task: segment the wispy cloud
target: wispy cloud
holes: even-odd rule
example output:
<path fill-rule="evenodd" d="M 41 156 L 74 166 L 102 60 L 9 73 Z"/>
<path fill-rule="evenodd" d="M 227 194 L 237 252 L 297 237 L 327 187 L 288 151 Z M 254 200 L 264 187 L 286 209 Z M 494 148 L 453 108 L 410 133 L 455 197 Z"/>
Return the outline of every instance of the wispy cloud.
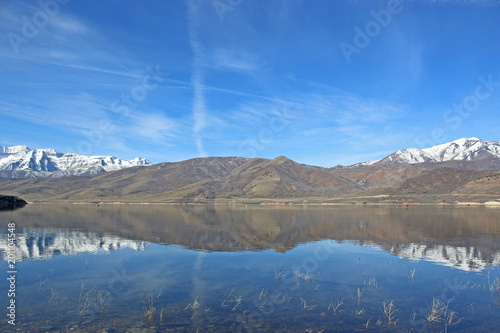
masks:
<path fill-rule="evenodd" d="M 194 93 L 192 105 L 192 111 L 194 123 L 193 127 L 193 131 L 199 156 L 208 156 L 207 152 L 204 150 L 201 132 L 206 126 L 206 105 L 204 93 L 202 64 L 203 60 L 203 51 L 198 32 L 200 19 L 199 10 L 199 4 L 196 0 L 191 0 L 188 4 L 189 35 L 191 48 L 193 53 L 193 72 L 191 77 Z"/>
<path fill-rule="evenodd" d="M 353 153 L 370 149 L 374 151 L 381 151 L 403 137 L 404 128 L 398 128 L 392 125 L 398 123 L 409 111 L 408 106 L 382 100 L 364 98 L 328 87 L 324 87 L 323 93 L 297 93 L 289 97 L 289 101 L 277 100 L 271 101 L 255 100 L 241 103 L 225 116 L 225 123 L 229 128 L 235 128 L 234 137 L 241 138 L 239 144 L 251 142 L 252 147 L 257 150 L 257 155 L 264 153 L 267 149 L 280 150 L 284 154 L 288 151 L 296 151 L 303 150 L 317 153 L 322 150 L 322 154 L 328 155 L 333 153 L 328 151 L 340 143 L 344 147 L 348 147 Z M 236 142 L 233 147 L 239 147 Z"/>
<path fill-rule="evenodd" d="M 3 48 L 4 52 L 18 55 L 27 54 L 33 54 L 40 58 L 47 57 L 51 54 L 64 53 L 63 50 L 81 51 L 87 49 L 85 53 L 80 52 L 79 57 L 88 57 L 95 48 L 88 42 L 90 36 L 96 42 L 100 35 L 94 31 L 84 22 L 76 18 L 69 15 L 65 6 L 55 2 L 49 15 L 41 6 L 37 6 L 37 2 L 30 3 L 19 1 L 15 2 L 11 2 L 4 6 L 0 12 L 0 26 L 5 29 L 7 38 L 2 41 L 7 42 L 8 46 Z M 35 20 L 38 24 L 34 24 Z"/>
<path fill-rule="evenodd" d="M 144 74 L 135 73 L 128 71 L 119 71 L 101 67 L 82 65 L 77 63 L 73 63 L 57 60 L 52 60 L 29 56 L 23 55 L 18 55 L 14 56 L 10 54 L 4 52 L 0 52 L 0 55 L 7 57 L 14 58 L 19 60 L 56 66 L 74 69 L 89 71 L 107 74 L 111 74 L 119 76 L 134 78 L 142 78 Z M 50 54 L 55 55 L 69 55 L 73 56 L 73 53 L 64 52 L 60 53 L 55 53 L 58 51 L 51 51 Z"/>
<path fill-rule="evenodd" d="M 406 114 L 405 106 L 392 103 L 386 101 L 362 98 L 350 95 L 345 96 L 336 96 L 332 99 L 325 102 L 336 108 L 336 122 L 340 124 L 353 123 L 351 122 L 362 123 L 380 123 L 388 120 L 389 119 L 400 118 Z"/>
<path fill-rule="evenodd" d="M 433 5 L 452 4 L 456 5 L 475 6 L 485 7 L 496 6 L 499 4 L 497 0 L 403 0 L 402 3 L 411 3 L 428 4 Z"/>
<path fill-rule="evenodd" d="M 359 57 L 354 67 L 338 61 L 338 39 L 344 36 L 353 37 L 353 24 L 364 30 L 372 6 L 376 12 L 387 9 L 387 2 L 382 0 L 368 7 L 362 3 L 310 2 L 280 0 L 270 3 L 230 5 L 239 1 L 221 1 L 232 6 L 221 21 L 211 1 L 195 0 L 176 3 L 133 3 L 118 7 L 115 2 L 95 2 L 91 11 L 72 1 L 59 5 L 59 11 L 15 53 L 6 35 L 10 32 L 22 36 L 23 22 L 32 22 L 35 14 L 43 10 L 37 1 L 0 1 L 0 28 L 4 38 L 0 38 L 0 92 L 0 116 L 6 119 L 0 126 L 1 137 L 13 140 L 34 142 L 37 137 L 60 137 L 74 146 L 85 138 L 83 133 L 99 129 L 100 121 L 109 121 L 113 126 L 102 143 L 93 147 L 95 153 L 102 153 L 102 147 L 114 146 L 120 151 L 143 149 L 159 157 L 163 151 L 168 161 L 174 156 L 239 155 L 241 142 L 251 142 L 257 156 L 286 155 L 321 157 L 362 154 L 384 151 L 406 146 L 413 136 L 430 123 L 442 123 L 442 113 L 429 111 L 453 106 L 457 94 L 469 91 L 478 75 L 493 75 L 494 82 L 498 81 L 496 60 L 499 50 L 491 45 L 499 24 L 492 11 L 479 6 L 498 5 L 498 0 L 403 0 L 405 18 L 394 20 L 383 35 L 372 40 L 369 53 L 374 57 Z M 480 123 L 483 115 L 498 105 L 494 95 L 475 113 L 474 122 Z M 146 68 L 158 68 L 161 66 L 160 80 L 144 85 Z M 113 20 L 102 20 L 102 12 L 115 12 Z M 24 131 L 17 135 L 15 126 Z M 421 5 L 430 10 L 424 14 Z M 444 66 L 441 59 L 450 59 Z"/>
<path fill-rule="evenodd" d="M 135 114 L 129 131 L 143 139 L 149 139 L 164 142 L 169 139 L 175 138 L 178 134 L 179 128 L 178 124 L 172 120 L 160 113 L 148 113 Z"/>
<path fill-rule="evenodd" d="M 55 128 L 71 133 L 80 133 L 86 130 L 91 130 L 97 128 L 99 120 L 105 119 L 107 112 L 105 107 L 103 101 L 91 95 L 84 93 L 79 93 L 63 97 L 59 95 L 54 95 L 40 96 L 35 100 L 26 100 L 21 97 L 10 102 L 0 102 L 0 115 L 15 118 L 23 121 L 29 123 Z"/>
<path fill-rule="evenodd" d="M 64 31 L 64 35 L 71 35 L 78 34 L 83 35 L 89 32 L 91 30 L 85 24 L 78 20 L 72 17 L 65 15 L 56 15 L 50 22 L 50 24 L 60 31 Z M 63 34 L 58 34 L 59 37 Z"/>
<path fill-rule="evenodd" d="M 246 51 L 242 49 L 220 47 L 215 49 L 212 53 L 208 63 L 209 66 L 218 69 L 224 69 L 242 71 L 253 71 L 257 69 L 259 65 L 260 60 L 258 56 L 252 53 Z"/>

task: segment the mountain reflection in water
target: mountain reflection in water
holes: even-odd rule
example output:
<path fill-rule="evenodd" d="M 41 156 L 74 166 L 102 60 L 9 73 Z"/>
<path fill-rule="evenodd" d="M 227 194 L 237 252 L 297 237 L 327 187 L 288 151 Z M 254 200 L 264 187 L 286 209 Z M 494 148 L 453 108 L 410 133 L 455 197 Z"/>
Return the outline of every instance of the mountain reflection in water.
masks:
<path fill-rule="evenodd" d="M 500 228 L 499 222 L 500 210 L 481 207 L 476 208 L 438 207 L 404 207 L 298 206 L 276 207 L 249 206 L 129 205 L 31 205 L 14 212 L 3 212 L 0 219 L 5 224 L 15 217 L 17 224 L 16 256 L 18 260 L 26 258 L 49 258 L 54 254 L 68 255 L 83 252 L 111 251 L 120 248 L 143 249 L 148 242 L 179 245 L 193 250 L 234 252 L 239 251 L 258 251 L 273 249 L 278 252 L 286 252 L 300 244 L 325 239 L 340 241 L 348 240 L 376 246 L 405 258 L 418 260 L 422 259 L 464 270 L 482 271 L 486 266 L 500 266 Z M 0 252 L 4 261 L 7 245 L 7 233 L 3 232 L 0 237 Z"/>
<path fill-rule="evenodd" d="M 384 331 L 405 332 L 452 331 L 456 332 L 495 331 L 500 324 L 500 225 L 500 210 L 483 207 L 321 206 L 238 206 L 150 205 L 30 205 L 18 210 L 0 212 L 0 269 L 7 273 L 11 264 L 7 262 L 9 225 L 15 224 L 16 315 L 18 319 L 16 326 L 2 325 L 1 332 L 121 332 L 327 332 Z M 0 290 L 9 290 L 8 280 L 0 280 Z M 430 322 L 432 307 L 436 319 Z"/>

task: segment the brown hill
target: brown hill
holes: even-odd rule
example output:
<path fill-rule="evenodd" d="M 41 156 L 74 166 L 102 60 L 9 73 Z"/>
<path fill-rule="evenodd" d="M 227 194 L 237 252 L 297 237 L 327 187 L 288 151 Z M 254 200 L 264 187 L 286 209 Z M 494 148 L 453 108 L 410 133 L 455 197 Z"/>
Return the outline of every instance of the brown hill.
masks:
<path fill-rule="evenodd" d="M 500 171 L 481 171 L 461 170 L 450 168 L 438 168 L 422 171 L 418 174 L 407 178 L 399 182 L 375 188 L 362 192 L 342 197 L 341 200 L 354 201 L 360 200 L 373 202 L 404 203 L 420 202 L 425 203 L 482 202 L 500 200 Z"/>
<path fill-rule="evenodd" d="M 225 157 L 200 158 L 174 163 L 165 163 L 149 166 L 142 166 L 89 176 L 67 177 L 44 179 L 0 179 L 0 193 L 19 196 L 30 202 L 172 202 L 180 203 L 235 202 L 297 202 L 418 202 L 493 201 L 500 198 L 500 171 L 477 171 L 448 168 L 440 168 L 441 162 L 430 165 L 398 163 L 387 165 L 356 165 L 348 167 L 323 168 L 298 163 L 281 156 L 272 160 L 255 158 Z"/>
<path fill-rule="evenodd" d="M 330 173 L 327 169 L 299 164 L 281 156 L 273 160 L 261 159 L 248 159 L 235 157 L 221 158 L 201 158 L 175 163 L 164 163 L 151 166 L 132 168 L 90 176 L 53 178 L 49 179 L 0 179 L 0 189 L 2 193 L 16 194 L 30 201 L 97 201 L 162 202 L 204 202 L 216 199 L 229 199 L 233 198 L 250 199 L 272 198 L 333 197 L 348 193 L 359 192 L 365 188 L 349 180 Z"/>

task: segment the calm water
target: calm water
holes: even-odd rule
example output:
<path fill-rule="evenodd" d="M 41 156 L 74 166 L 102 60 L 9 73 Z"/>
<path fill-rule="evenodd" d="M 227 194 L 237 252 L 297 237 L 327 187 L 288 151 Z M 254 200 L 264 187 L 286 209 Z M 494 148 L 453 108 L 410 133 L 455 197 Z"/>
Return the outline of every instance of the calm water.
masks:
<path fill-rule="evenodd" d="M 42 332 L 385 332 L 494 332 L 500 327 L 500 209 L 464 207 L 304 207 L 109 205 L 29 205 L 21 209 L 0 213 L 0 252 L 2 256 L 0 287 L 2 314 L 1 331 Z M 8 290 L 7 223 L 16 223 L 16 327 L 7 323 Z"/>

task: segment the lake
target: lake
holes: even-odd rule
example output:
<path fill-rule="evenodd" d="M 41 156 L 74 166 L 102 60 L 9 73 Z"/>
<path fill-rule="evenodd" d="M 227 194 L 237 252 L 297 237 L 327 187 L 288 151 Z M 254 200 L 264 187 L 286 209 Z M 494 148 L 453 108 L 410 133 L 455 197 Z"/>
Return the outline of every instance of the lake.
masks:
<path fill-rule="evenodd" d="M 0 287 L 3 312 L 1 331 L 10 332 L 372 332 L 494 332 L 500 327 L 500 209 L 480 207 L 425 206 L 289 206 L 103 205 L 31 205 L 21 209 L 0 212 L 0 251 L 2 255 Z M 9 301 L 15 300 L 15 326 L 8 323 Z M 11 275 L 15 276 L 15 296 L 7 296 Z M 15 233 L 16 241 L 9 249 L 9 233 Z M 15 266 L 9 267 L 8 256 L 15 257 Z M 15 224 L 15 230 L 9 231 L 9 222 Z"/>

